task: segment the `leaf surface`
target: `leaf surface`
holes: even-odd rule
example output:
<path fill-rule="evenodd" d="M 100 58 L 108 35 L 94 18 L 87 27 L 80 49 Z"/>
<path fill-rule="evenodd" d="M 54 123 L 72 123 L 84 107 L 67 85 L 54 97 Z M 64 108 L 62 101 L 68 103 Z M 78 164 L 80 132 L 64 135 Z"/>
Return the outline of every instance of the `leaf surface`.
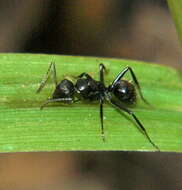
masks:
<path fill-rule="evenodd" d="M 83 72 L 87 72 L 93 77 L 98 80 L 99 70 L 99 63 L 103 63 L 109 72 L 105 75 L 106 84 L 109 85 L 121 70 L 122 70 L 128 65 L 132 67 L 140 83 L 145 98 L 150 102 L 151 106 L 146 105 L 138 97 L 138 102 L 135 108 L 131 108 L 143 124 L 151 139 L 159 146 L 161 151 L 165 151 L 182 152 L 182 80 L 180 74 L 174 69 L 154 64 L 147 64 L 143 62 L 127 60 L 92 57 L 66 56 L 29 54 L 0 54 L 0 152 L 18 152 L 39 151 L 88 150 L 104 150 L 147 151 L 155 151 L 155 148 L 149 143 L 147 139 L 137 128 L 137 126 L 130 116 L 124 114 L 108 104 L 104 104 L 104 123 L 106 142 L 103 142 L 101 136 L 99 112 L 99 103 L 92 103 L 78 102 L 72 105 L 56 104 L 51 104 L 40 111 L 40 106 L 52 93 L 54 89 L 54 82 L 50 79 L 40 94 L 35 94 L 39 84 L 46 72 L 51 61 L 56 62 L 57 74 L 59 81 L 66 77 L 73 78 Z M 128 80 L 132 78 L 128 75 L 126 77 Z"/>

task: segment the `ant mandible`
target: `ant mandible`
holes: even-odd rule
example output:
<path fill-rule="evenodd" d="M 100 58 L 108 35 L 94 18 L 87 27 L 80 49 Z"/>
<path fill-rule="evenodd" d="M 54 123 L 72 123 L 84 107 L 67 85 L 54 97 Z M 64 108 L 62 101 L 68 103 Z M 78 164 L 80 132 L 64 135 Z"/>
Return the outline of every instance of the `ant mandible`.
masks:
<path fill-rule="evenodd" d="M 73 103 L 81 100 L 94 101 L 99 101 L 100 105 L 100 111 L 101 133 L 104 142 L 105 140 L 104 131 L 103 118 L 103 103 L 106 101 L 113 105 L 118 109 L 123 111 L 131 115 L 138 125 L 138 126 L 141 131 L 146 137 L 151 144 L 158 150 L 159 150 L 158 146 L 152 141 L 147 132 L 142 124 L 133 112 L 129 109 L 128 109 L 126 105 L 131 105 L 135 104 L 136 100 L 136 92 L 135 85 L 137 89 L 142 100 L 147 104 L 148 103 L 143 96 L 141 90 L 139 83 L 131 67 L 127 66 L 124 70 L 121 71 L 112 83 L 112 84 L 107 87 L 105 86 L 104 77 L 104 73 L 106 70 L 105 66 L 102 64 L 99 65 L 100 75 L 100 80 L 98 81 L 94 80 L 90 75 L 84 72 L 78 76 L 75 84 L 71 81 L 67 79 L 64 79 L 58 83 L 57 80 L 55 63 L 52 61 L 44 78 L 41 82 L 37 92 L 38 94 L 42 90 L 46 83 L 49 77 L 52 68 L 53 74 L 53 78 L 55 85 L 55 89 L 53 93 L 51 98 L 50 98 L 42 104 L 40 108 L 43 109 L 44 106 L 50 103 L 54 102 Z M 121 79 L 129 71 L 133 80 L 134 84 L 126 80 Z"/>

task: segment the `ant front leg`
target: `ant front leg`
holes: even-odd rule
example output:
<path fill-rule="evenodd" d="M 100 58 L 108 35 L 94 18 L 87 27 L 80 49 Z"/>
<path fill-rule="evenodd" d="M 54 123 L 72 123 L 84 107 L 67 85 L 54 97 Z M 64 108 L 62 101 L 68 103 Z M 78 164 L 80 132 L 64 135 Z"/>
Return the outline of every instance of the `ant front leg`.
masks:
<path fill-rule="evenodd" d="M 140 85 L 135 74 L 134 73 L 134 72 L 131 67 L 127 66 L 129 67 L 127 67 L 122 71 L 120 72 L 113 82 L 110 88 L 112 90 L 117 82 L 120 80 L 121 80 L 122 77 L 129 71 L 136 86 L 139 92 L 141 99 L 147 104 L 149 104 L 145 98 L 143 96 Z"/>
<path fill-rule="evenodd" d="M 57 98 L 55 99 L 49 99 L 42 104 L 40 108 L 41 109 L 42 109 L 48 104 L 54 102 L 63 102 L 69 104 L 75 102 L 77 101 L 75 101 L 71 98 Z"/>
<path fill-rule="evenodd" d="M 151 143 L 153 147 L 157 149 L 159 151 L 160 151 L 159 147 L 152 141 L 143 125 L 142 124 L 136 116 L 132 111 L 128 109 L 123 105 L 119 102 L 113 101 L 115 100 L 110 99 L 110 103 L 120 110 L 121 110 L 129 114 L 130 115 L 131 115 L 138 125 L 138 126 L 141 131 L 146 137 L 150 143 Z"/>
<path fill-rule="evenodd" d="M 49 78 L 51 71 L 52 71 L 54 83 L 55 83 L 55 88 L 57 85 L 57 81 L 56 70 L 55 63 L 53 62 L 51 62 L 48 69 L 46 74 L 42 81 L 41 82 L 39 87 L 36 92 L 38 93 L 43 89 Z"/>

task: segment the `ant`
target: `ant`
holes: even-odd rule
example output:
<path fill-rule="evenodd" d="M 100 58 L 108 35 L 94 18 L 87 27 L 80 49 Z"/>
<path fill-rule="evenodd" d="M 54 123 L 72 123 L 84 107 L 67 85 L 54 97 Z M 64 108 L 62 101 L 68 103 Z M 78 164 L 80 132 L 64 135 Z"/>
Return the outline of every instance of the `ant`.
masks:
<path fill-rule="evenodd" d="M 106 70 L 105 66 L 102 64 L 99 65 L 100 77 L 99 81 L 94 80 L 90 75 L 84 72 L 79 75 L 75 84 L 71 81 L 67 79 L 64 79 L 58 83 L 57 80 L 55 63 L 52 61 L 44 78 L 41 82 L 37 92 L 38 94 L 42 90 L 46 83 L 49 77 L 50 73 L 52 69 L 53 74 L 53 78 L 55 85 L 55 89 L 52 95 L 52 97 L 47 100 L 41 105 L 40 110 L 48 104 L 54 102 L 61 102 L 69 104 L 74 103 L 81 100 L 94 101 L 99 101 L 100 105 L 100 111 L 101 133 L 104 142 L 105 140 L 104 131 L 103 118 L 103 103 L 106 101 L 118 109 L 123 111 L 131 115 L 137 124 L 141 132 L 145 135 L 148 140 L 152 145 L 154 147 L 159 151 L 159 147 L 152 141 L 147 132 L 142 124 L 136 116 L 131 110 L 127 108 L 130 105 L 134 105 L 136 102 L 136 87 L 142 100 L 147 104 L 148 103 L 143 96 L 139 83 L 131 67 L 128 66 L 119 73 L 112 83 L 112 84 L 107 87 L 105 86 L 104 77 L 104 73 Z M 130 72 L 131 76 L 133 80 L 134 84 L 126 80 L 122 79 L 127 72 Z"/>

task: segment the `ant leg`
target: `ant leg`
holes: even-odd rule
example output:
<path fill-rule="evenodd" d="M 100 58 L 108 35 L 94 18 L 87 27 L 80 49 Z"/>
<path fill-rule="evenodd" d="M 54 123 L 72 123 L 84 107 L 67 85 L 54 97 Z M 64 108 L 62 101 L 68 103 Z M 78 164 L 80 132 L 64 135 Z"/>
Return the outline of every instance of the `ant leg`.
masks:
<path fill-rule="evenodd" d="M 122 104 L 111 99 L 110 98 L 110 103 L 120 110 L 122 110 L 130 115 L 131 115 L 138 125 L 138 126 L 141 131 L 146 137 L 148 140 L 153 146 L 154 147 L 159 151 L 160 151 L 159 147 L 152 141 L 147 132 L 142 124 L 133 112 L 122 105 Z"/>
<path fill-rule="evenodd" d="M 100 115 L 101 129 L 101 135 L 104 142 L 105 142 L 104 128 L 103 123 L 103 100 L 104 99 L 100 98 Z M 100 81 L 103 83 L 104 82 L 103 71 L 105 68 L 103 64 L 100 64 Z M 81 73 L 78 77 L 81 78 L 85 76 L 87 79 L 94 80 L 89 74 L 85 73 Z"/>
<path fill-rule="evenodd" d="M 104 128 L 103 123 L 103 100 L 101 96 L 100 101 L 100 114 L 101 128 L 101 135 L 104 142 L 105 142 Z M 104 83 L 104 71 L 106 70 L 105 66 L 101 63 L 99 66 L 100 74 L 100 81 L 103 85 Z M 104 94 L 104 92 L 101 93 Z"/>
<path fill-rule="evenodd" d="M 104 100 L 100 99 L 100 115 L 101 129 L 101 136 L 104 142 L 105 142 L 104 128 L 103 123 L 103 101 Z"/>
<path fill-rule="evenodd" d="M 104 71 L 106 71 L 106 70 L 105 66 L 101 63 L 99 66 L 100 74 L 100 80 L 104 85 Z M 93 79 L 89 74 L 88 74 L 84 72 L 85 73 L 81 73 L 78 77 L 79 78 L 81 78 L 85 76 L 86 78 L 94 80 Z"/>
<path fill-rule="evenodd" d="M 60 102 L 69 103 L 73 103 L 74 102 L 72 98 L 58 98 L 56 99 L 49 99 L 42 104 L 40 108 L 41 109 L 42 109 L 48 104 L 54 102 Z"/>
<path fill-rule="evenodd" d="M 48 69 L 46 74 L 44 78 L 41 82 L 39 87 L 36 92 L 39 93 L 44 87 L 47 82 L 47 81 L 49 78 L 51 70 L 52 67 L 53 69 L 53 78 L 55 85 L 56 86 L 57 86 L 57 82 L 56 71 L 55 63 L 53 62 L 51 62 Z"/>
<path fill-rule="evenodd" d="M 112 90 L 116 83 L 129 71 L 130 71 L 130 73 L 135 84 L 139 92 L 141 99 L 147 104 L 149 104 L 145 98 L 144 98 L 141 90 L 140 85 L 136 77 L 136 76 L 133 71 L 131 67 L 127 66 L 129 67 L 127 67 L 122 71 L 120 72 L 113 82 L 110 88 Z"/>
<path fill-rule="evenodd" d="M 100 74 L 100 82 L 102 82 L 105 86 L 104 82 L 105 84 L 104 79 L 104 71 L 106 71 L 106 70 L 105 66 L 101 63 L 99 66 Z"/>

